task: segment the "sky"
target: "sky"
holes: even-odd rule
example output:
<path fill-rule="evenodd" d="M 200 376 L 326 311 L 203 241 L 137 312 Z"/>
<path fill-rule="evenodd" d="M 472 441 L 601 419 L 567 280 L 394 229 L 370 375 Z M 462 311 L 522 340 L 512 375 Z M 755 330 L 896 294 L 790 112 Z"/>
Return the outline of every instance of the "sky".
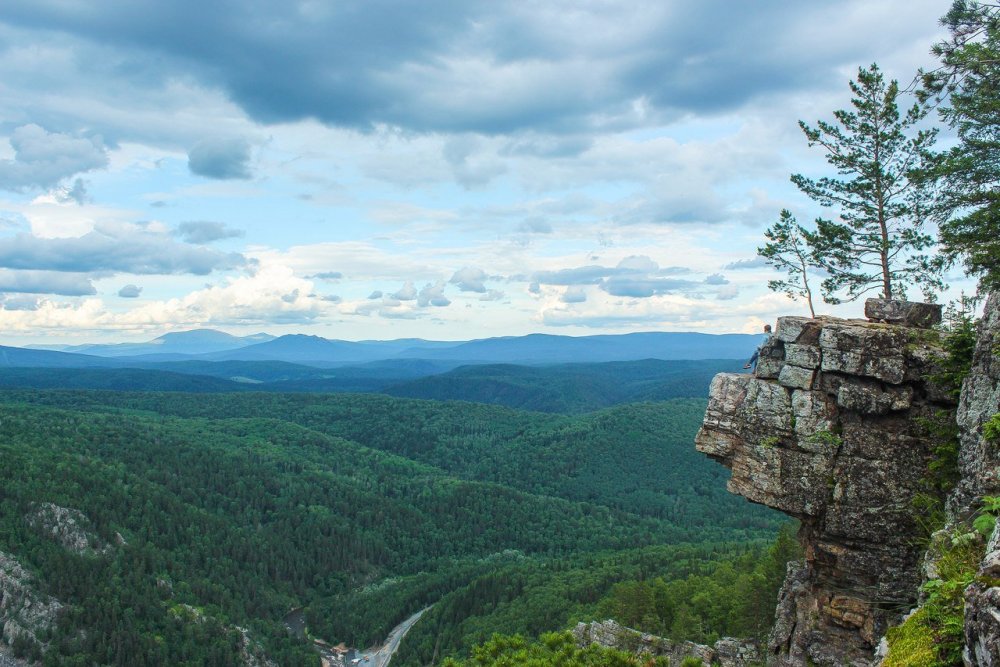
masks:
<path fill-rule="evenodd" d="M 906 86 L 919 68 L 934 65 L 928 49 L 944 35 L 937 21 L 951 3 L 942 0 L 690 1 L 676 0 L 470 1 L 52 0 L 5 0 L 0 6 L 0 344 L 14 345 L 147 340 L 167 332 L 206 327 L 235 333 L 304 333 L 349 340 L 415 337 L 454 340 L 540 332 L 571 335 L 657 331 L 752 332 L 780 315 L 807 314 L 805 305 L 767 290 L 767 280 L 780 276 L 756 257 L 765 230 L 786 207 L 804 221 L 825 213 L 788 183 L 791 172 L 817 177 L 830 173 L 819 148 L 809 149 L 796 122 L 827 119 L 850 102 L 849 80 L 872 61 Z M 860 317 L 862 305 L 818 306 L 820 313 Z M 944 300 L 972 284 L 955 274 Z"/>

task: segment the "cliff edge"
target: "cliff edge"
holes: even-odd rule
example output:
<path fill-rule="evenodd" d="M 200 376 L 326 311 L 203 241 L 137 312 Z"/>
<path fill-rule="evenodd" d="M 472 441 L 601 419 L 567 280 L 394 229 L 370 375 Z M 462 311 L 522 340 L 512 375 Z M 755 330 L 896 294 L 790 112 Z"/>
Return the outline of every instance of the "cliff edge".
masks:
<path fill-rule="evenodd" d="M 774 336 L 762 351 L 756 371 L 752 374 L 719 374 L 713 381 L 704 423 L 696 438 L 696 447 L 733 470 L 728 490 L 797 518 L 806 561 L 791 566 L 780 596 L 776 622 L 768 648 L 768 665 L 876 665 L 875 651 L 885 631 L 916 603 L 921 579 L 921 527 L 911 504 L 915 496 L 926 491 L 925 479 L 935 443 L 926 424 L 957 408 L 948 393 L 929 379 L 942 352 L 938 333 L 924 327 L 935 318 L 897 319 L 921 326 L 829 318 L 780 317 Z"/>

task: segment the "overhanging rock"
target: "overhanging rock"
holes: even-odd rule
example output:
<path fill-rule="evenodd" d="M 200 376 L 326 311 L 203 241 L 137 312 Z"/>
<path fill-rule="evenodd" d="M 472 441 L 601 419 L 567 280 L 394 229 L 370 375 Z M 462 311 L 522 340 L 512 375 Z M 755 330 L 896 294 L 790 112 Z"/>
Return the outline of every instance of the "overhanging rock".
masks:
<path fill-rule="evenodd" d="M 945 392 L 927 382 L 940 349 L 936 331 L 852 319 L 780 317 L 774 337 L 762 351 L 756 374 L 719 374 L 713 381 L 704 423 L 696 438 L 696 447 L 732 469 L 728 490 L 798 518 L 806 561 L 790 573 L 768 651 L 769 665 L 875 665 L 874 651 L 885 629 L 916 601 L 921 550 L 916 539 L 919 530 L 910 501 L 922 490 L 932 445 L 925 423 L 941 410 L 955 408 Z"/>

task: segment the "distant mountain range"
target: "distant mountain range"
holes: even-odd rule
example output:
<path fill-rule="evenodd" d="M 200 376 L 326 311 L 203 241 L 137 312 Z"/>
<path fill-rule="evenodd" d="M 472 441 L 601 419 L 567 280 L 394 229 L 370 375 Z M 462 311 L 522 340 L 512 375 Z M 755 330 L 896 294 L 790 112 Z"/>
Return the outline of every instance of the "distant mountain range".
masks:
<path fill-rule="evenodd" d="M 239 337 L 220 331 L 209 329 L 197 329 L 188 331 L 168 333 L 145 343 L 95 344 L 51 347 L 33 346 L 33 349 L 50 349 L 68 353 L 75 353 L 106 357 L 120 357 L 163 354 L 196 355 L 231 350 L 267 342 L 276 339 L 272 335 L 261 333 L 243 337 Z"/>
<path fill-rule="evenodd" d="M 543 335 L 449 342 L 414 339 L 353 342 L 303 335 L 237 337 L 210 329 L 168 334 L 147 343 L 77 346 L 60 350 L 32 349 L 0 346 L 0 388 L 44 388 L 203 392 L 378 392 L 403 397 L 446 400 L 462 400 L 552 412 L 578 413 L 627 402 L 703 396 L 714 373 L 738 369 L 759 342 L 758 336 L 687 333 L 646 333 L 576 337 Z"/>
<path fill-rule="evenodd" d="M 759 336 L 741 334 L 665 333 L 657 332 L 573 337 L 541 334 L 462 341 L 429 341 L 418 339 L 405 339 L 385 341 L 345 341 L 298 334 L 274 337 L 264 333 L 240 337 L 208 329 L 167 334 L 146 343 L 127 343 L 112 345 L 81 345 L 52 349 L 0 347 L 0 366 L 90 367 L 188 361 L 214 362 L 231 361 L 280 361 L 317 367 L 332 367 L 390 360 L 419 359 L 447 363 L 452 365 L 512 363 L 529 365 L 563 363 L 626 361 L 650 358 L 664 360 L 739 359 L 748 357 L 759 341 Z"/>

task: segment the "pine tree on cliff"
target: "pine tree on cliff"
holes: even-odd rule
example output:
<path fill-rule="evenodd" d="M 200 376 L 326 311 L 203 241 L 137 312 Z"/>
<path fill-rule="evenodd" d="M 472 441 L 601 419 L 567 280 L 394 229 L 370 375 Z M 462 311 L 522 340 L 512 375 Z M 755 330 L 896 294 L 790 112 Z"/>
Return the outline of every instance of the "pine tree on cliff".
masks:
<path fill-rule="evenodd" d="M 809 269 L 818 266 L 810 244 L 815 242 L 815 234 L 800 225 L 790 211 L 784 208 L 781 212 L 779 221 L 765 232 L 766 244 L 757 249 L 757 253 L 776 269 L 784 271 L 787 278 L 768 281 L 769 290 L 782 292 L 791 298 L 801 297 L 805 299 L 809 309 L 811 317 L 815 318 L 815 314 L 812 289 L 809 282 Z"/>
<path fill-rule="evenodd" d="M 970 274 L 978 276 L 983 290 L 1000 290 L 1000 106 L 997 102 L 1000 97 L 1000 8 L 996 4 L 957 0 L 941 22 L 951 33 L 947 40 L 935 45 L 933 52 L 941 59 L 942 67 L 923 74 L 923 97 L 945 102 L 939 109 L 942 120 L 957 132 L 959 143 L 942 156 L 942 161 L 932 173 L 943 187 L 945 201 L 953 216 L 941 224 L 942 257 L 949 264 L 961 259 Z"/>
<path fill-rule="evenodd" d="M 850 81 L 852 109 L 834 111 L 834 122 L 818 121 L 814 127 L 804 122 L 799 123 L 810 147 L 819 146 L 826 150 L 825 160 L 836 169 L 836 175 L 815 179 L 794 173 L 790 180 L 811 199 L 837 213 L 829 219 L 816 218 L 814 231 L 801 230 L 811 252 L 809 260 L 828 275 L 820 284 L 824 300 L 829 303 L 854 300 L 876 289 L 884 299 L 905 297 L 906 285 L 919 285 L 927 297 L 943 288 L 940 266 L 933 263 L 925 252 L 935 241 L 924 229 L 940 215 L 934 182 L 915 176 L 930 167 L 936 131 L 916 129 L 928 111 L 924 105 L 915 103 L 902 115 L 897 102 L 900 92 L 896 80 L 887 82 L 876 64 L 859 69 L 856 81 Z"/>

